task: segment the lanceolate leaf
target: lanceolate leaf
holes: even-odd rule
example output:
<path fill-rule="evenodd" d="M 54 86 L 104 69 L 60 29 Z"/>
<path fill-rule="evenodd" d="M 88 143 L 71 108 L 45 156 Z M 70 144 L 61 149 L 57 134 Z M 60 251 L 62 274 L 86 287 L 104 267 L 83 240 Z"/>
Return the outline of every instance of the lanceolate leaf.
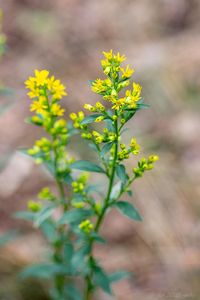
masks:
<path fill-rule="evenodd" d="M 102 116 L 104 115 L 100 113 L 95 113 L 97 114 L 93 114 L 84 118 L 80 123 L 82 125 L 90 124 L 91 123 L 95 121 L 97 117 Z"/>
<path fill-rule="evenodd" d="M 127 174 L 126 175 L 126 170 L 124 165 L 120 164 L 122 165 L 117 165 L 116 169 L 116 173 L 119 178 L 123 183 L 127 183 L 126 182 L 128 179 L 129 178 Z"/>
<path fill-rule="evenodd" d="M 37 213 L 35 220 L 35 225 L 39 227 L 42 223 L 52 215 L 55 209 L 55 205 L 54 204 L 43 208 L 40 212 Z"/>
<path fill-rule="evenodd" d="M 20 276 L 21 278 L 34 277 L 46 279 L 50 279 L 51 278 L 56 274 L 67 274 L 69 273 L 65 266 L 57 264 L 52 264 L 48 263 L 50 264 L 37 264 L 26 267 L 20 274 Z"/>
<path fill-rule="evenodd" d="M 91 249 L 89 244 L 87 244 L 89 243 L 85 244 L 79 249 L 74 253 L 71 263 L 73 268 L 74 273 L 75 273 L 80 270 L 84 267 L 86 267 L 86 263 L 85 261 L 86 255 L 87 257 L 90 252 L 90 248 Z"/>
<path fill-rule="evenodd" d="M 28 221 L 34 221 L 35 215 L 35 213 L 27 211 L 19 211 L 15 213 L 14 216 L 19 219 L 22 219 Z"/>
<path fill-rule="evenodd" d="M 124 201 L 119 201 L 114 204 L 118 209 L 121 213 L 130 218 L 136 221 L 142 221 L 142 217 L 140 215 L 138 211 L 131 203 Z"/>
<path fill-rule="evenodd" d="M 58 223 L 61 224 L 79 223 L 84 219 L 90 216 L 91 216 L 92 212 L 91 210 L 78 209 L 74 209 L 72 210 L 67 212 L 63 214 L 63 215 L 59 221 Z"/>
<path fill-rule="evenodd" d="M 70 165 L 72 169 L 77 169 L 85 171 L 101 173 L 105 173 L 105 171 L 101 167 L 96 164 L 89 161 L 84 160 L 80 160 L 75 162 Z"/>
<path fill-rule="evenodd" d="M 98 267 L 100 266 L 95 266 L 94 268 L 93 266 L 94 275 L 94 279 L 95 285 L 100 286 L 106 293 L 111 294 L 112 294 L 111 288 L 110 286 L 110 282 L 109 278 L 102 268 Z"/>
<path fill-rule="evenodd" d="M 100 154 L 102 158 L 103 157 L 108 153 L 106 152 L 109 152 L 112 147 L 114 143 L 112 142 L 105 144 L 102 149 Z"/>

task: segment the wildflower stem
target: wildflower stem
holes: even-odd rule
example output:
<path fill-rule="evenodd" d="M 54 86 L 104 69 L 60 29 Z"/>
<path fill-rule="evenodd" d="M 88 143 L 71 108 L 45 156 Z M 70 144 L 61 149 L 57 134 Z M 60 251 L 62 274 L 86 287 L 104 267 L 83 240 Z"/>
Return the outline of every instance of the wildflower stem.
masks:
<path fill-rule="evenodd" d="M 111 192 L 112 190 L 114 180 L 116 167 L 117 154 L 118 150 L 118 122 L 116 119 L 115 124 L 116 140 L 114 152 L 113 161 L 111 168 L 111 172 L 109 184 L 107 195 L 105 199 L 104 205 L 102 211 L 97 220 L 96 226 L 95 227 L 95 231 L 98 232 L 99 230 L 99 228 L 102 222 L 107 209 L 109 204 Z"/>
<path fill-rule="evenodd" d="M 115 176 L 116 166 L 117 159 L 118 145 L 118 138 L 119 134 L 118 125 L 118 121 L 117 118 L 114 122 L 116 136 L 116 140 L 113 157 L 113 161 L 111 167 L 111 171 L 109 180 L 109 184 L 107 193 L 102 210 L 97 219 L 95 227 L 95 231 L 97 234 L 101 225 L 105 215 L 110 202 L 110 197 L 112 190 L 114 180 Z M 93 270 L 91 270 L 89 275 L 85 278 L 86 282 L 86 287 L 85 296 L 84 300 L 91 300 L 92 292 L 93 290 L 91 282 L 92 283 Z M 91 240 L 90 243 L 91 250 L 90 253 L 89 260 L 91 260 L 92 259 L 92 255 L 93 247 L 94 240 Z"/>

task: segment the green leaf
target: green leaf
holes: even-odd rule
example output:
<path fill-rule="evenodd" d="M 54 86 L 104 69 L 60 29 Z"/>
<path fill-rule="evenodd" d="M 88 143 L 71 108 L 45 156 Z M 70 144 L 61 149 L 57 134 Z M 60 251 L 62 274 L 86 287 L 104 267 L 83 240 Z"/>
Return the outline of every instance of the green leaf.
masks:
<path fill-rule="evenodd" d="M 97 193 L 101 193 L 103 185 L 100 183 L 101 184 L 88 185 L 85 190 L 87 194 L 90 194 L 96 192 Z"/>
<path fill-rule="evenodd" d="M 142 217 L 140 215 L 138 211 L 131 203 L 124 201 L 119 201 L 115 203 L 114 206 L 116 206 L 121 213 L 130 218 L 136 221 L 142 221 Z"/>
<path fill-rule="evenodd" d="M 75 252 L 71 261 L 71 264 L 74 272 L 76 273 L 78 271 L 83 270 L 83 268 L 86 268 L 86 257 L 89 255 L 91 247 L 90 246 L 88 243 L 85 243 L 84 245 Z"/>
<path fill-rule="evenodd" d="M 116 271 L 118 272 L 114 272 L 110 274 L 108 275 L 110 276 L 108 276 L 111 283 L 119 281 L 124 279 L 130 277 L 131 274 L 129 272 L 125 271 Z"/>
<path fill-rule="evenodd" d="M 125 166 L 121 164 L 122 165 L 117 165 L 116 169 L 116 173 L 119 179 L 122 179 L 120 180 L 124 183 L 126 183 L 129 177 L 128 176 L 126 173 L 126 171 Z"/>
<path fill-rule="evenodd" d="M 55 242 L 58 238 L 57 232 L 55 226 L 55 225 L 52 220 L 47 220 L 43 222 L 40 227 L 47 240 L 51 243 Z"/>
<path fill-rule="evenodd" d="M 112 293 L 110 285 L 110 281 L 109 278 L 102 268 L 99 267 L 99 266 L 95 266 L 93 267 L 94 275 L 94 281 L 95 285 L 100 287 L 107 293 L 111 295 Z"/>
<path fill-rule="evenodd" d="M 104 115 L 101 113 L 96 113 L 91 115 L 90 115 L 84 118 L 80 123 L 82 125 L 90 124 L 91 123 L 95 121 L 97 117 L 102 116 Z"/>
<path fill-rule="evenodd" d="M 144 103 L 144 99 L 142 98 L 141 100 L 137 102 L 137 106 L 136 110 L 138 110 L 144 108 L 149 108 L 150 106 L 151 105 L 147 104 Z"/>
<path fill-rule="evenodd" d="M 16 212 L 14 215 L 15 218 L 22 219 L 27 221 L 31 221 L 33 222 L 35 217 L 35 213 L 27 211 L 18 211 L 20 212 Z"/>
<path fill-rule="evenodd" d="M 37 227 L 38 227 L 47 219 L 52 215 L 55 209 L 55 204 L 45 207 L 40 211 L 36 214 L 35 222 L 34 222 Z"/>
<path fill-rule="evenodd" d="M 107 128 L 109 132 L 115 132 L 115 128 L 113 124 L 113 120 L 111 119 L 107 119 L 105 120 L 106 124 L 106 128 Z"/>
<path fill-rule="evenodd" d="M 71 184 L 73 180 L 72 176 L 71 175 L 69 171 L 67 174 L 66 172 L 66 176 L 65 174 L 63 179 L 64 181 L 65 182 L 68 184 Z"/>
<path fill-rule="evenodd" d="M 133 117 L 136 112 L 136 110 L 130 110 L 132 111 L 127 111 L 125 114 L 125 121 L 127 122 Z"/>
<path fill-rule="evenodd" d="M 98 243 L 105 244 L 106 243 L 105 239 L 102 238 L 98 233 L 94 232 L 92 234 L 91 232 L 91 237 Z"/>
<path fill-rule="evenodd" d="M 69 242 L 65 243 L 64 248 L 63 246 L 64 258 L 68 265 L 72 264 L 71 263 L 71 262 L 74 252 L 73 244 L 72 243 L 68 241 Z"/>
<path fill-rule="evenodd" d="M 55 166 L 53 162 L 49 161 L 44 161 L 44 165 L 48 172 L 53 176 L 55 176 L 56 172 L 55 171 Z"/>
<path fill-rule="evenodd" d="M 112 142 L 106 144 L 102 147 L 101 151 L 100 156 L 103 158 L 112 147 L 114 143 Z"/>
<path fill-rule="evenodd" d="M 86 218 L 92 215 L 94 213 L 90 210 L 78 209 L 74 209 L 70 211 L 65 212 L 59 221 L 58 224 L 66 224 L 75 223 L 79 223 Z"/>
<path fill-rule="evenodd" d="M 80 160 L 75 162 L 70 165 L 72 169 L 77 169 L 85 171 L 101 173 L 105 173 L 105 171 L 101 167 L 96 164 L 86 160 Z"/>
<path fill-rule="evenodd" d="M 45 263 L 47 264 L 35 264 L 27 267 L 20 273 L 20 277 L 23 279 L 29 277 L 34 277 L 46 279 L 50 279 L 56 274 L 68 274 L 66 267 L 62 265 L 54 264 L 49 264 Z"/>

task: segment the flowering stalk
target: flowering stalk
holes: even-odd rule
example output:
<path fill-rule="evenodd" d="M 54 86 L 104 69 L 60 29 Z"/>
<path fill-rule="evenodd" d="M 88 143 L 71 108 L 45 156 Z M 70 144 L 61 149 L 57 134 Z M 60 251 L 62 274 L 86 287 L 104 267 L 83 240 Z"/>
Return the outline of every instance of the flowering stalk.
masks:
<path fill-rule="evenodd" d="M 28 122 L 42 127 L 49 137 L 44 137 L 36 141 L 34 146 L 30 149 L 24 151 L 34 158 L 37 164 L 44 164 L 54 178 L 58 191 L 57 196 L 47 187 L 43 188 L 39 193 L 38 198 L 42 201 L 28 201 L 28 209 L 32 212 L 31 217 L 35 224 L 42 229 L 50 243 L 52 250 L 52 255 L 51 259 L 54 270 L 51 275 L 54 280 L 54 289 L 52 292 L 53 299 L 61 299 L 65 297 L 66 279 L 67 275 L 72 275 L 64 271 L 64 267 L 67 267 L 64 252 L 65 247 L 71 244 L 70 238 L 71 234 L 70 229 L 54 220 L 53 214 L 56 209 L 60 210 L 63 215 L 71 206 L 69 199 L 66 198 L 66 192 L 65 185 L 70 186 L 72 179 L 70 165 L 74 160 L 67 157 L 66 147 L 72 131 L 66 121 L 63 117 L 65 110 L 60 106 L 59 102 L 63 96 L 67 95 L 64 85 L 57 79 L 53 76 L 49 77 L 49 72 L 45 70 L 41 71 L 35 70 L 35 77 L 30 77 L 25 83 L 29 91 L 28 95 L 32 101 L 30 107 L 31 112 L 36 114 L 27 119 Z M 22 217 L 25 215 L 21 213 L 17 214 Z M 48 202 L 44 205 L 40 202 Z"/>
<path fill-rule="evenodd" d="M 55 300 L 91 300 L 96 289 L 100 286 L 106 293 L 111 293 L 111 282 L 127 277 L 127 272 L 122 271 L 117 273 L 107 274 L 95 257 L 93 251 L 95 243 L 101 243 L 105 241 L 100 234 L 101 226 L 108 211 L 112 208 L 116 208 L 124 215 L 136 221 L 141 221 L 142 218 L 134 205 L 127 201 L 122 201 L 121 196 L 125 194 L 131 195 L 130 187 L 134 180 L 142 176 L 145 171 L 153 169 L 154 162 L 158 160 L 158 155 L 151 155 L 147 158 L 141 158 L 133 169 L 132 174 L 128 174 L 124 162 L 132 155 L 138 155 L 140 151 L 140 146 L 134 136 L 128 146 L 122 142 L 124 127 L 137 111 L 146 106 L 141 97 L 141 86 L 134 82 L 131 89 L 126 90 L 123 97 L 121 91 L 130 84 L 130 79 L 134 71 L 128 65 L 125 69 L 121 65 L 125 59 L 125 55 L 115 54 L 111 52 L 103 52 L 104 58 L 101 62 L 106 78 L 96 80 L 91 82 L 92 91 L 102 96 L 105 105 L 98 101 L 95 105 L 85 104 L 84 108 L 91 113 L 87 116 L 81 111 L 70 115 L 74 128 L 64 119 L 64 110 L 59 103 L 62 97 L 66 95 L 65 88 L 54 76 L 49 77 L 49 72 L 45 70 L 41 71 L 35 70 L 35 77 L 30 77 L 25 83 L 29 90 L 28 94 L 32 101 L 30 107 L 34 115 L 27 119 L 29 123 L 42 127 L 48 136 L 37 140 L 32 148 L 23 151 L 34 158 L 37 164 L 44 164 L 53 177 L 58 190 L 57 195 L 51 191 L 49 187 L 43 188 L 38 195 L 39 201 L 28 201 L 29 211 L 16 213 L 18 217 L 24 218 L 32 221 L 34 225 L 40 228 L 46 237 L 51 250 L 51 255 L 47 263 L 28 267 L 22 274 L 36 276 L 44 274 L 54 281 L 51 297 Z M 96 163 L 86 160 L 77 160 L 69 158 L 66 148 L 73 133 L 80 133 L 82 138 L 87 140 L 91 147 L 96 151 L 100 163 Z M 107 182 L 107 190 L 105 194 L 94 185 L 90 184 L 88 172 L 94 172 L 104 174 Z M 77 288 L 77 278 L 84 283 L 84 289 Z M 96 124 L 100 123 L 104 125 L 96 128 L 91 127 L 92 123 Z M 60 215 L 57 219 L 53 216 L 55 211 L 59 211 Z"/>
<path fill-rule="evenodd" d="M 101 62 L 103 71 L 107 78 L 103 80 L 99 79 L 91 82 L 92 91 L 102 96 L 107 103 L 106 107 L 99 101 L 93 106 L 89 104 L 85 104 L 84 109 L 91 111 L 90 115 L 80 120 L 79 116 L 75 114 L 71 114 L 71 118 L 74 122 L 74 126 L 82 132 L 82 138 L 87 139 L 92 143 L 101 161 L 104 168 L 104 172 L 107 176 L 108 184 L 107 192 L 103 201 L 96 215 L 96 219 L 89 233 L 98 235 L 100 228 L 108 210 L 112 207 L 118 208 L 122 213 L 136 221 L 141 221 L 142 218 L 137 210 L 131 203 L 123 201 L 119 201 L 121 196 L 127 192 L 130 194 L 129 188 L 135 179 L 142 176 L 144 171 L 153 169 L 153 163 L 158 159 L 158 155 L 152 155 L 147 159 L 143 158 L 138 162 L 138 166 L 133 169 L 133 175 L 129 176 L 126 171 L 126 167 L 123 163 L 131 154 L 138 155 L 140 151 L 140 147 L 135 138 L 132 137 L 129 148 L 121 142 L 124 125 L 134 116 L 137 111 L 145 106 L 141 97 L 141 87 L 138 83 L 133 83 L 133 90 L 126 90 L 125 94 L 122 98 L 120 95 L 121 90 L 130 84 L 130 78 L 134 71 L 128 65 L 125 69 L 121 67 L 121 63 L 126 59 L 124 55 L 122 57 L 119 53 L 115 55 L 112 51 L 103 53 L 105 57 Z M 89 240 L 88 267 L 89 270 L 85 277 L 86 286 L 84 300 L 90 300 L 94 291 L 98 285 L 100 286 L 107 292 L 111 293 L 109 276 L 107 276 L 104 270 L 99 265 L 93 255 L 93 246 L 96 241 L 93 237 Z M 105 122 L 105 126 L 102 133 L 98 131 L 90 131 L 89 124 L 93 122 Z"/>

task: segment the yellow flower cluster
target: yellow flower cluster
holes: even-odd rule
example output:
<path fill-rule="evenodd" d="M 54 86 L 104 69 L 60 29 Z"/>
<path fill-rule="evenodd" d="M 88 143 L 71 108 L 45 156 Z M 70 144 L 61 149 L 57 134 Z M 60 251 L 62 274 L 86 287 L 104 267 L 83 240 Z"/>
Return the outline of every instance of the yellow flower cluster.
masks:
<path fill-rule="evenodd" d="M 121 151 L 118 152 L 118 159 L 121 160 L 127 159 L 129 158 L 129 154 L 131 153 L 135 155 L 138 155 L 140 151 L 140 146 L 137 142 L 135 138 L 132 138 L 130 145 L 130 148 L 128 149 L 126 149 L 126 145 L 124 144 L 120 144 Z"/>
<path fill-rule="evenodd" d="M 100 79 L 97 79 L 92 82 L 92 86 L 91 88 L 93 92 L 104 95 L 105 93 L 110 94 L 112 90 L 112 82 L 109 78 L 104 80 Z"/>
<path fill-rule="evenodd" d="M 44 187 L 39 193 L 38 196 L 39 199 L 44 200 L 52 201 L 56 199 L 55 195 L 52 193 L 48 187 Z"/>
<path fill-rule="evenodd" d="M 118 53 L 115 55 L 111 49 L 110 52 L 103 52 L 105 59 L 101 61 L 104 73 L 109 77 L 103 80 L 99 79 L 92 82 L 91 88 L 93 92 L 97 93 L 103 96 L 104 100 L 106 100 L 112 103 L 112 109 L 117 110 L 125 110 L 134 109 L 137 107 L 137 103 L 141 98 L 141 87 L 138 83 L 133 83 L 133 90 L 126 90 L 125 97 L 119 98 L 118 95 L 121 89 L 129 85 L 130 81 L 129 80 L 132 75 L 135 71 L 128 65 L 124 69 L 120 65 L 126 58 L 123 54 L 122 56 Z M 94 107 L 86 105 L 85 108 L 91 111 L 95 111 Z"/>
<path fill-rule="evenodd" d="M 35 77 L 29 77 L 29 79 L 25 81 L 26 88 L 29 90 L 28 95 L 34 101 L 31 103 L 30 110 L 35 112 L 41 115 L 45 118 L 51 115 L 57 117 L 63 116 L 65 110 L 57 103 L 61 98 L 67 94 L 65 90 L 65 86 L 57 79 L 53 76 L 49 77 L 49 71 L 45 70 L 40 71 L 35 69 Z"/>
<path fill-rule="evenodd" d="M 29 210 L 33 211 L 32 212 L 36 213 L 40 211 L 42 207 L 41 203 L 35 201 L 29 200 L 28 202 L 28 206 Z"/>
<path fill-rule="evenodd" d="M 110 100 L 114 105 L 111 107 L 116 110 L 125 109 L 134 109 L 137 107 L 137 103 L 141 98 L 141 93 L 142 87 L 137 83 L 133 83 L 133 90 L 127 90 L 124 98 L 116 99 L 112 97 Z"/>
<path fill-rule="evenodd" d="M 136 177 L 141 177 L 146 170 L 152 170 L 154 167 L 154 162 L 158 161 L 159 160 L 159 156 L 157 155 L 150 155 L 148 159 L 144 158 L 141 159 L 138 163 L 138 167 L 134 168 L 133 169 L 133 173 L 134 173 Z"/>
<path fill-rule="evenodd" d="M 73 122 L 73 126 L 77 129 L 82 128 L 84 127 L 80 124 L 82 120 L 83 120 L 85 116 L 83 112 L 82 111 L 78 112 L 76 115 L 76 113 L 72 113 L 71 112 L 70 117 Z"/>
<path fill-rule="evenodd" d="M 140 146 L 137 142 L 136 138 L 132 138 L 131 140 L 130 147 L 130 151 L 134 154 L 136 155 L 139 154 L 140 150 Z"/>
<path fill-rule="evenodd" d="M 93 112 L 104 112 L 105 110 L 105 106 L 100 102 L 98 102 L 94 105 L 96 106 L 93 106 L 89 104 L 85 104 L 84 107 L 85 109 Z"/>
<path fill-rule="evenodd" d="M 83 221 L 79 224 L 79 230 L 80 228 L 83 232 L 88 234 L 89 233 L 93 230 L 94 226 L 89 219 L 87 219 Z"/>
<path fill-rule="evenodd" d="M 112 142 L 116 140 L 116 133 L 112 132 L 109 132 L 107 128 L 104 128 L 103 133 L 103 134 L 100 133 L 94 130 L 93 129 L 92 134 L 88 133 L 90 134 L 84 133 L 83 132 L 82 137 L 88 139 L 94 139 L 94 141 L 96 144 L 100 144 L 104 142 Z"/>
<path fill-rule="evenodd" d="M 88 176 L 86 173 L 83 173 L 77 180 L 72 182 L 72 186 L 73 190 L 74 193 L 85 194 L 84 190 L 87 182 Z"/>
<path fill-rule="evenodd" d="M 103 52 L 105 59 L 102 60 L 101 63 L 102 66 L 105 74 L 107 75 L 111 75 L 112 78 L 116 78 L 117 74 L 120 70 L 120 64 L 126 59 L 125 55 L 123 55 L 121 56 L 119 52 L 116 54 L 115 55 L 111 49 L 109 52 Z"/>

